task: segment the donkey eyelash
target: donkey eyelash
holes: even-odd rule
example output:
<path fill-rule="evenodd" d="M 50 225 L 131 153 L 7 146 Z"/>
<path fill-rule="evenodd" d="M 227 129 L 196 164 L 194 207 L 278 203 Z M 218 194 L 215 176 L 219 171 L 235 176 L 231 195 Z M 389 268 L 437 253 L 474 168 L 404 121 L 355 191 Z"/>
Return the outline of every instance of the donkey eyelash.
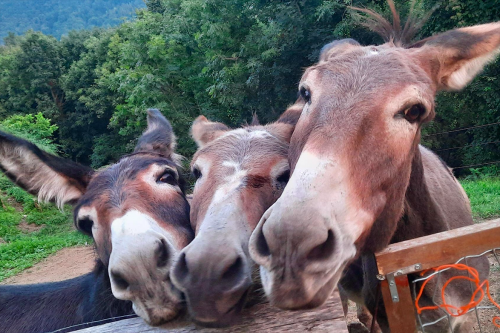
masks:
<path fill-rule="evenodd" d="M 197 181 L 200 177 L 201 179 L 202 174 L 200 169 L 198 167 L 194 167 L 191 172 L 192 175 Z"/>
<path fill-rule="evenodd" d="M 175 180 L 178 180 L 179 177 L 176 171 L 170 168 L 167 168 L 159 172 L 155 176 L 156 179 L 159 179 L 168 174 L 175 178 Z"/>

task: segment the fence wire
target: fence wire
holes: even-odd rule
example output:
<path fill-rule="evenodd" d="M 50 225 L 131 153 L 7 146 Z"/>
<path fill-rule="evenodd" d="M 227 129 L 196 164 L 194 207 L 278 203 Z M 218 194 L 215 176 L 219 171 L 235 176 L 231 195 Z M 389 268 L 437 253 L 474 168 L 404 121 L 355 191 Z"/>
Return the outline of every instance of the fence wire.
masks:
<path fill-rule="evenodd" d="M 500 332 L 500 329 L 493 325 L 493 318 L 500 315 L 500 311 L 490 301 L 486 295 L 486 288 L 484 288 L 484 297 L 481 303 L 475 307 L 469 310 L 466 314 L 474 312 L 477 322 L 472 332 L 483 333 Z M 468 266 L 468 259 L 471 259 L 486 256 L 489 264 L 489 275 L 488 279 L 491 285 L 490 288 L 491 295 L 496 302 L 500 303 L 500 287 L 493 283 L 500 282 L 500 248 L 494 248 L 477 255 L 464 256 L 454 264 L 462 263 Z M 436 271 L 421 278 L 416 279 L 411 282 L 411 291 L 415 300 L 420 290 L 418 285 L 431 278 L 436 279 L 436 282 L 433 291 L 432 301 L 434 305 L 442 305 L 440 286 L 442 287 L 445 282 L 442 277 L 442 273 L 454 268 L 448 268 Z M 442 316 L 432 321 L 426 322 L 423 317 L 424 313 L 418 314 L 416 310 L 417 319 L 417 323 L 419 327 L 419 333 L 428 333 L 432 326 L 437 325 L 445 321 L 445 325 L 449 328 L 450 332 L 453 332 L 451 315 L 442 308 L 438 308 Z M 469 280 L 470 290 L 470 296 L 477 289 Z"/>

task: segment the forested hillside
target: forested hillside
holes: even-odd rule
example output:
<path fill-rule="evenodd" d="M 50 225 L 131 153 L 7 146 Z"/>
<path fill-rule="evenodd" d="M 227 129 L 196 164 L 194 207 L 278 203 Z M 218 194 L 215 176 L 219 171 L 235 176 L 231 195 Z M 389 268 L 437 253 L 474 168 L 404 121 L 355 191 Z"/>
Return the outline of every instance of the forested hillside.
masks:
<path fill-rule="evenodd" d="M 78 161 L 98 167 L 116 159 L 122 152 L 130 150 L 145 122 L 145 108 L 157 107 L 170 119 L 179 138 L 179 151 L 188 157 L 194 152 L 194 144 L 189 137 L 190 123 L 199 113 L 236 127 L 256 113 L 263 122 L 274 120 L 296 98 L 297 84 L 304 68 L 315 62 L 322 45 L 336 38 L 353 37 L 363 44 L 378 43 L 380 39 L 357 24 L 346 6 L 351 5 L 370 7 L 387 12 L 385 1 L 345 0 L 277 1 L 244 0 L 146 0 L 147 8 L 139 12 L 137 17 L 114 28 L 75 31 L 60 40 L 37 32 L 30 32 L 18 38 L 8 38 L 6 46 L 0 49 L 0 120 L 14 114 L 41 113 L 59 127 L 54 136 L 62 153 Z M 442 93 L 437 100 L 437 119 L 425 129 L 425 135 L 466 127 L 500 122 L 500 62 L 496 61 L 462 93 Z M 424 141 L 439 152 L 451 166 L 480 164 L 500 159 L 500 130 L 500 126 L 489 126 L 484 128 L 424 137 Z M 444 0 L 423 29 L 419 37 L 424 37 L 452 28 L 500 20 L 500 8 L 497 0 Z M 419 1 L 416 10 L 423 13 L 435 6 L 435 0 Z M 408 9 L 408 1 L 398 2 L 404 16 Z M 493 166 L 483 172 L 497 173 L 499 169 Z"/>
<path fill-rule="evenodd" d="M 145 6 L 143 0 L 28 0 L 0 0 L 0 40 L 7 36 L 10 31 L 16 34 L 21 34 L 30 29 L 54 36 L 58 38 L 72 30 L 87 29 L 94 27 L 106 27 L 115 26 L 122 22 L 122 18 L 127 17 L 132 17 L 136 9 Z"/>

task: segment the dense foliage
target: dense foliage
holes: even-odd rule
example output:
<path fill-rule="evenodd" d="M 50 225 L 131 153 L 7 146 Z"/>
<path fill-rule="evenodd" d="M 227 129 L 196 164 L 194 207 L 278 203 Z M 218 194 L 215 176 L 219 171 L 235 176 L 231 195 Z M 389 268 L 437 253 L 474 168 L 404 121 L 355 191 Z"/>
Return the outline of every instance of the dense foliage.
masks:
<path fill-rule="evenodd" d="M 0 39 L 9 35 L 9 32 L 14 35 L 18 35 L 24 33 L 30 29 L 60 38 L 64 34 L 71 30 L 88 29 L 94 27 L 106 27 L 118 25 L 124 18 L 132 16 L 137 8 L 145 6 L 143 0 L 63 0 L 0 0 Z"/>
<path fill-rule="evenodd" d="M 59 40 L 43 34 L 31 31 L 20 37 L 6 39 L 6 46 L 0 49 L 0 119 L 15 114 L 41 113 L 54 121 L 58 128 L 56 136 L 62 152 L 76 160 L 96 167 L 107 164 L 132 147 L 133 142 L 145 125 L 145 108 L 157 107 L 170 119 L 179 138 L 179 152 L 189 157 L 194 151 L 194 144 L 189 137 L 189 124 L 199 113 L 234 126 L 250 119 L 255 112 L 263 122 L 273 120 L 296 98 L 297 84 L 304 68 L 316 61 L 321 46 L 335 38 L 354 37 L 363 44 L 378 43 L 380 39 L 357 25 L 347 9 L 347 5 L 367 6 L 388 12 L 384 0 L 320 0 L 276 1 L 254 0 L 146 0 L 146 9 L 138 11 L 136 18 L 115 28 L 74 31 Z M 427 134 L 500 121 L 500 85 L 498 76 L 500 64 L 497 60 L 463 92 L 441 94 L 438 99 L 437 120 L 425 130 Z M 500 159 L 499 144 L 481 144 L 500 140 L 500 126 L 491 126 L 483 129 L 423 137 L 425 142 L 436 150 L 470 145 L 464 148 L 442 151 L 442 156 L 453 166 L 477 164 Z M 500 19 L 500 7 L 495 0 L 476 1 L 468 0 L 444 0 L 421 33 L 422 37 L 456 27 L 493 21 Z M 435 5 L 434 1 L 422 0 L 416 8 L 425 12 Z M 409 8 L 406 1 L 398 1 L 404 13 Z"/>

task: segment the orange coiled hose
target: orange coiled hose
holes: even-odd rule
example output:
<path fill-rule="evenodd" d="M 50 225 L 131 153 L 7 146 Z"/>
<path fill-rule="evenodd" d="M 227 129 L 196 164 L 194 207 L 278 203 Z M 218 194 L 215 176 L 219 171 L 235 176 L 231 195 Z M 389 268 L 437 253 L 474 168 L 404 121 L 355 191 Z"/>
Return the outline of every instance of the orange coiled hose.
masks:
<path fill-rule="evenodd" d="M 435 275 L 424 281 L 422 285 L 419 293 L 415 301 L 415 306 L 419 315 L 426 310 L 434 310 L 440 308 L 444 309 L 450 316 L 457 317 L 466 314 L 471 309 L 477 306 L 483 300 L 485 293 L 484 289 L 486 286 L 486 294 L 491 302 L 500 310 L 500 305 L 494 301 L 490 293 L 488 280 L 486 280 L 481 283 L 479 277 L 479 273 L 475 268 L 462 264 L 452 264 L 448 265 L 444 265 L 434 268 L 435 272 L 450 268 L 469 272 L 471 277 L 465 276 L 455 276 L 446 281 L 441 291 L 442 304 L 433 306 L 419 307 L 419 302 L 426 284 L 437 275 Z M 445 290 L 452 281 L 460 279 L 469 281 L 474 284 L 476 288 L 472 295 L 469 303 L 461 306 L 455 306 L 446 303 L 445 294 Z M 500 328 L 500 316 L 495 316 L 492 321 L 496 327 Z M 481 296 L 476 300 L 478 293 Z M 425 271 L 421 274 L 424 275 Z"/>

